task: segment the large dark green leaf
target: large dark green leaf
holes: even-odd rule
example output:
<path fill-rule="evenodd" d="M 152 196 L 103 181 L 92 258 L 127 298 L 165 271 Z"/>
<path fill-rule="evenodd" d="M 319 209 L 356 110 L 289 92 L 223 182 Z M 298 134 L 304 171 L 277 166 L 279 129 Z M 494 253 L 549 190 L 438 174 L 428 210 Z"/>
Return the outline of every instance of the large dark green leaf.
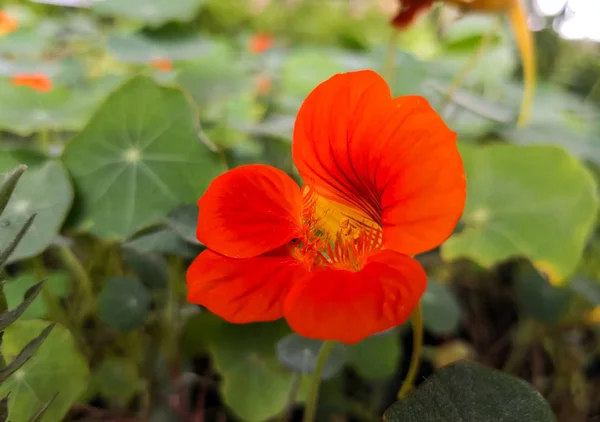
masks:
<path fill-rule="evenodd" d="M 524 381 L 473 362 L 461 361 L 441 369 L 409 396 L 394 405 L 385 412 L 384 418 L 385 422 L 478 422 L 491 421 L 514 422 L 552 422 L 556 420 L 549 406 L 540 394 Z"/>
<path fill-rule="evenodd" d="M 139 229 L 163 219 L 172 208 L 183 203 L 195 202 L 205 190 L 208 184 L 222 170 L 218 158 L 199 140 L 196 113 L 182 92 L 176 89 L 160 87 L 148 77 L 137 77 L 128 82 L 110 96 L 81 133 L 70 141 L 64 152 L 64 160 L 73 177 L 83 203 L 81 219 L 84 227 L 102 238 L 121 238 L 129 236 Z"/>
<path fill-rule="evenodd" d="M 128 278 L 112 278 L 107 281 L 100 294 L 98 300 L 98 314 L 101 320 L 113 329 L 121 331 L 129 331 L 142 325 L 145 321 L 150 310 L 150 304 L 151 300 L 150 295 L 145 286 L 136 279 Z"/>

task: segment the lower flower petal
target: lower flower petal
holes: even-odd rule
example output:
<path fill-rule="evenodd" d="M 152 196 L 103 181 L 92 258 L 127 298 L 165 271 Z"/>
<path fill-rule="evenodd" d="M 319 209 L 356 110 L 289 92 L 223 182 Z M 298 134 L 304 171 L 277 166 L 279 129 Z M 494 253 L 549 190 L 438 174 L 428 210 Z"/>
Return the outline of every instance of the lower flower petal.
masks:
<path fill-rule="evenodd" d="M 243 259 L 228 258 L 208 250 L 200 254 L 194 261 L 187 271 L 186 279 L 188 287 L 188 301 L 205 307 L 217 315 L 230 322 L 237 323 L 244 323 L 275 320 L 283 317 L 283 305 L 284 299 L 290 287 L 294 281 L 306 274 L 306 269 L 300 262 L 289 256 L 265 256 Z"/>
<path fill-rule="evenodd" d="M 409 317 L 425 290 L 427 282 L 426 274 L 418 262 L 410 257 L 388 250 L 375 253 L 369 258 L 363 268 L 357 272 L 329 269 L 310 273 L 294 284 L 286 298 L 284 306 L 284 315 L 293 330 L 305 337 L 323 340 L 335 340 L 350 344 L 356 343 L 371 335 L 404 323 Z"/>
<path fill-rule="evenodd" d="M 302 206 L 302 194 L 296 182 L 284 172 L 274 167 L 260 164 L 254 164 L 235 168 L 215 178 L 199 201 L 199 214 L 197 230 L 197 238 L 210 249 L 231 258 L 246 258 L 258 256 L 286 244 L 298 235 L 301 226 Z"/>

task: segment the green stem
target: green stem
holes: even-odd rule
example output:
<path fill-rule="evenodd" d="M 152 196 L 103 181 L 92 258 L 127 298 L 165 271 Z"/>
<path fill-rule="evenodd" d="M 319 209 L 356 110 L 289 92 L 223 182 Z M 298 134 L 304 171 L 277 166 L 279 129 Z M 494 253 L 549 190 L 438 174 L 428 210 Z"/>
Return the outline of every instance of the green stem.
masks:
<path fill-rule="evenodd" d="M 93 286 L 92 282 L 87 272 L 78 259 L 69 247 L 63 246 L 58 248 L 60 257 L 63 263 L 71 273 L 76 280 L 79 291 L 82 296 L 82 304 L 80 317 L 86 317 L 93 309 L 94 303 Z"/>
<path fill-rule="evenodd" d="M 298 392 L 302 379 L 301 373 L 295 372 L 293 375 L 292 381 L 288 396 L 284 410 L 281 415 L 279 419 L 280 422 L 285 422 L 290 420 L 291 415 L 294 405 L 296 402 Z"/>
<path fill-rule="evenodd" d="M 413 334 L 413 349 L 408 372 L 406 377 L 397 395 L 398 399 L 402 399 L 412 389 L 420 364 L 423 346 L 423 317 L 421 304 L 419 303 L 413 312 L 411 319 Z"/>
<path fill-rule="evenodd" d="M 468 75 L 476 66 L 483 55 L 487 50 L 498 30 L 502 22 L 502 19 L 496 19 L 488 32 L 484 36 L 474 53 L 470 56 L 468 60 L 457 76 L 455 77 L 443 99 L 443 100 L 439 110 L 444 111 L 448 104 L 453 98 L 457 91 L 465 80 Z"/>
<path fill-rule="evenodd" d="M 49 151 L 49 133 L 47 129 L 46 129 L 39 131 L 39 147 L 41 151 L 45 154 Z"/>
<path fill-rule="evenodd" d="M 398 35 L 398 30 L 392 28 L 392 33 L 389 40 L 388 47 L 383 69 L 383 77 L 391 87 L 393 83 L 396 52 L 396 48 Z"/>
<path fill-rule="evenodd" d="M 313 422 L 315 418 L 322 372 L 328 357 L 335 343 L 332 341 L 325 341 L 322 346 L 317 357 L 315 368 L 311 376 L 310 387 L 305 408 L 303 422 Z"/>

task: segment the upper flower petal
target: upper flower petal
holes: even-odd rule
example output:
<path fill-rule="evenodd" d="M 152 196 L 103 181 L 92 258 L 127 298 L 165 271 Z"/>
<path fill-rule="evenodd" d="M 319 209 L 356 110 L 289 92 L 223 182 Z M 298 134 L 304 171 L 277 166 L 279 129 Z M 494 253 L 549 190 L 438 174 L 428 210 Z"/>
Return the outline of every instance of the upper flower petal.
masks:
<path fill-rule="evenodd" d="M 361 270 L 356 272 L 332 269 L 327 269 L 310 273 L 295 283 L 287 295 L 284 306 L 284 315 L 293 330 L 305 337 L 324 340 L 335 340 L 350 344 L 356 343 L 371 335 L 401 324 L 407 320 L 426 288 L 427 280 L 425 272 L 416 260 L 389 250 L 385 250 L 371 256 Z"/>
<path fill-rule="evenodd" d="M 205 306 L 207 309 L 230 322 L 237 323 L 244 323 L 275 320 L 283 317 L 283 302 L 291 284 L 299 277 L 305 274 L 306 270 L 300 262 L 289 256 L 263 256 L 245 259 L 238 259 L 228 258 L 207 250 L 200 254 L 194 261 L 187 271 L 188 301 Z"/>
<path fill-rule="evenodd" d="M 327 199 L 355 209 L 360 215 L 347 216 L 351 220 L 370 220 L 383 228 L 384 246 L 398 252 L 411 255 L 429 250 L 437 246 L 450 235 L 463 210 L 466 193 L 466 186 L 462 162 L 456 146 L 456 136 L 422 97 L 412 96 L 393 99 L 385 81 L 373 71 L 359 71 L 334 76 L 321 84 L 307 97 L 298 114 L 294 130 L 293 153 L 295 163 L 305 182 Z"/>
<path fill-rule="evenodd" d="M 223 255 L 234 258 L 245 258 L 257 256 L 277 248 L 287 243 L 297 236 L 301 226 L 302 204 L 302 196 L 299 186 L 283 171 L 267 165 L 255 164 L 238 167 L 215 178 L 199 201 L 199 214 L 197 230 L 197 238 L 209 248 Z"/>
<path fill-rule="evenodd" d="M 403 29 L 411 25 L 420 14 L 428 10 L 433 5 L 433 0 L 400 0 L 400 9 L 398 13 L 392 21 L 392 25 L 399 29 Z"/>

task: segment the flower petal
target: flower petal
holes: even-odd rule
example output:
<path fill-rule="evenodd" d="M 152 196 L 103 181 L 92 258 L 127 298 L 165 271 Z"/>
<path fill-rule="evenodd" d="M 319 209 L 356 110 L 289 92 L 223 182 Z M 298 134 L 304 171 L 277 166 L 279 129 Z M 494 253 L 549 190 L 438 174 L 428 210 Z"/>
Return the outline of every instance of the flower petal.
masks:
<path fill-rule="evenodd" d="M 324 340 L 335 340 L 350 344 L 356 343 L 371 335 L 401 324 L 407 320 L 426 288 L 427 278 L 423 269 L 416 260 L 389 250 L 385 250 L 371 256 L 361 270 L 356 272 L 328 269 L 310 273 L 293 285 L 285 301 L 284 308 L 284 316 L 294 331 L 305 337 Z"/>
<path fill-rule="evenodd" d="M 292 283 L 306 273 L 306 269 L 300 262 L 289 256 L 262 256 L 253 258 L 239 259 L 228 258 L 208 250 L 200 254 L 188 269 L 186 277 L 188 288 L 188 301 L 205 307 L 217 315 L 230 322 L 237 323 L 244 323 L 275 320 L 283 317 L 283 305 L 284 299 Z"/>
<path fill-rule="evenodd" d="M 231 258 L 247 258 L 257 256 L 282 246 L 297 236 L 301 225 L 302 205 L 302 195 L 299 187 L 286 173 L 274 167 L 258 164 L 239 167 L 229 171 L 214 179 L 203 196 L 199 200 L 199 216 L 196 237 L 210 249 Z"/>
<path fill-rule="evenodd" d="M 359 71 L 334 76 L 317 87 L 307 98 L 299 111 L 294 130 L 293 153 L 295 163 L 305 182 L 320 195 L 332 201 L 355 208 L 365 221 L 372 221 L 383 228 L 384 246 L 408 255 L 424 252 L 437 246 L 451 234 L 463 210 L 466 193 L 466 186 L 462 162 L 456 146 L 456 136 L 422 97 L 412 96 L 393 99 L 385 81 L 373 71 Z"/>
<path fill-rule="evenodd" d="M 399 29 L 404 29 L 413 24 L 417 17 L 429 9 L 433 5 L 433 0 L 400 0 L 400 9 L 398 13 L 392 21 L 393 26 Z"/>

